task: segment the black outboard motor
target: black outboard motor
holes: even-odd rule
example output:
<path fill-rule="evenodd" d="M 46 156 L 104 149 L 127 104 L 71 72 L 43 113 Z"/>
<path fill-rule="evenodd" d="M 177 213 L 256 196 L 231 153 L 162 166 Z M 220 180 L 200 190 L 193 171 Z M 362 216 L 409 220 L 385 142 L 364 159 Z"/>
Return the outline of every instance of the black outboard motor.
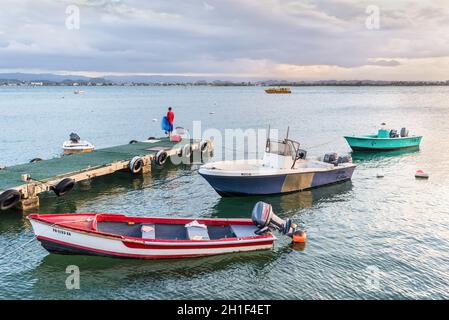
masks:
<path fill-rule="evenodd" d="M 337 162 L 337 164 L 346 163 L 350 163 L 352 162 L 352 158 L 351 155 L 342 155 L 344 156 L 339 156 Z"/>
<path fill-rule="evenodd" d="M 284 220 L 277 216 L 273 211 L 271 205 L 263 202 L 259 200 L 254 207 L 252 213 L 252 221 L 259 229 L 255 234 L 262 234 L 267 231 L 271 229 L 275 229 L 279 231 L 285 235 L 287 235 L 293 238 L 293 242 L 302 243 L 306 241 L 306 233 L 299 229 L 296 224 L 292 224 L 291 220 L 288 218 Z"/>
<path fill-rule="evenodd" d="M 295 231 L 293 230 L 291 220 L 288 218 L 284 220 L 275 215 L 270 204 L 265 203 L 259 200 L 254 207 L 252 213 L 252 220 L 255 225 L 260 228 L 260 230 L 272 228 L 278 230 L 284 234 L 291 234 Z"/>
<path fill-rule="evenodd" d="M 331 153 L 326 153 L 323 158 L 323 162 L 330 163 L 336 165 L 337 165 L 338 155 L 337 153 L 333 152 Z"/>
<path fill-rule="evenodd" d="M 401 128 L 400 135 L 402 137 L 408 137 L 409 133 L 409 130 L 404 127 L 405 128 Z"/>
<path fill-rule="evenodd" d="M 72 141 L 74 143 L 79 143 L 80 139 L 81 139 L 78 134 L 72 132 L 69 137 L 70 137 L 70 141 Z"/>

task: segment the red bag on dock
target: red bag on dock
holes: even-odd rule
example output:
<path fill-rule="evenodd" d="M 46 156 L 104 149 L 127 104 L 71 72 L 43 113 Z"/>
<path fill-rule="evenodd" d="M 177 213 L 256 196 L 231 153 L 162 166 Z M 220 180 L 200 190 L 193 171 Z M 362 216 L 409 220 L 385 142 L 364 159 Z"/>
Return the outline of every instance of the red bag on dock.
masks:
<path fill-rule="evenodd" d="M 183 138 L 179 135 L 171 135 L 170 137 L 170 141 L 175 142 L 180 142 L 182 139 Z"/>

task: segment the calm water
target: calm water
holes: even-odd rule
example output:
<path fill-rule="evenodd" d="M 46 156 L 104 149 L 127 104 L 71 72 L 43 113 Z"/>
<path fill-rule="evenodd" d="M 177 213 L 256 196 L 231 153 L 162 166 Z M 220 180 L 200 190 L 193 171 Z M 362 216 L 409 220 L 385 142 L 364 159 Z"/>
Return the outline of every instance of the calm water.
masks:
<path fill-rule="evenodd" d="M 158 120 L 168 105 L 173 106 L 176 113 L 176 124 L 190 129 L 193 120 L 202 120 L 203 128 L 264 128 L 268 125 L 283 130 L 290 124 L 292 137 L 298 138 L 311 155 L 321 155 L 328 151 L 349 152 L 342 135 L 373 132 L 377 124 L 385 121 L 395 128 L 406 126 L 414 133 L 425 135 L 419 152 L 373 156 L 353 155 L 358 165 L 352 182 L 301 193 L 282 196 L 221 199 L 190 166 L 175 167 L 170 165 L 141 178 L 124 173 L 97 179 L 61 198 L 48 194 L 41 198 L 41 213 L 94 211 L 125 213 L 131 215 L 226 217 L 246 217 L 257 200 L 270 202 L 278 214 L 298 222 L 309 234 L 305 248 L 292 247 L 289 240 L 280 236 L 273 251 L 228 255 L 184 260 L 154 261 L 121 260 L 93 257 L 49 255 L 35 240 L 14 252 L 22 244 L 32 239 L 33 233 L 24 215 L 16 212 L 0 212 L 0 298 L 55 299 L 164 299 L 252 298 L 257 299 L 364 298 L 449 298 L 449 87 L 368 88 L 325 87 L 321 88 L 295 88 L 292 95 L 267 95 L 259 88 L 128 88 L 112 87 L 108 88 L 86 88 L 85 95 L 73 95 L 73 88 L 0 88 L 0 111 L 2 115 L 0 135 L 0 166 L 26 162 L 35 157 L 49 158 L 59 155 L 61 142 L 73 131 L 102 148 L 161 134 Z M 65 286 L 67 265 L 79 265 L 81 272 L 81 290 L 67 290 Z M 415 181 L 414 172 L 421 168 L 432 175 L 428 181 Z M 378 172 L 385 173 L 384 179 L 375 178 Z"/>

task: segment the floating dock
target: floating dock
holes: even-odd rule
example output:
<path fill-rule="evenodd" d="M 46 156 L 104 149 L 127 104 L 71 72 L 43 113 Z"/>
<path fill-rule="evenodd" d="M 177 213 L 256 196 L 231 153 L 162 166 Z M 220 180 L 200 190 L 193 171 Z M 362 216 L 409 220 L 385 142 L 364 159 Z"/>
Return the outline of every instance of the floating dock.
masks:
<path fill-rule="evenodd" d="M 170 157 L 175 156 L 191 159 L 194 154 L 200 155 L 195 159 L 202 159 L 203 155 L 211 153 L 213 148 L 211 140 L 203 140 L 184 139 L 179 142 L 173 142 L 166 137 L 139 141 L 133 141 L 128 144 L 95 150 L 91 152 L 64 156 L 57 158 L 0 168 L 0 209 L 8 209 L 14 201 L 14 207 L 21 210 L 35 209 L 39 207 L 39 194 L 44 192 L 55 191 L 55 187 L 63 180 L 74 183 L 113 173 L 117 171 L 127 170 L 135 174 L 142 173 L 149 173 L 153 163 L 162 164 Z"/>

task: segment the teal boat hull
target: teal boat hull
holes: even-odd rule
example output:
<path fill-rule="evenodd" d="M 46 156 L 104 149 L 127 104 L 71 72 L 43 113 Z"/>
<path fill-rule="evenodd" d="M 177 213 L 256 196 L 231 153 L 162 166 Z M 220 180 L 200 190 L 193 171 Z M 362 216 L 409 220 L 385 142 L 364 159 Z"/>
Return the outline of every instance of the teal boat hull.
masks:
<path fill-rule="evenodd" d="M 367 135 L 363 136 L 346 136 L 344 137 L 349 145 L 353 151 L 390 151 L 408 149 L 418 149 L 422 138 L 422 136 L 399 137 L 397 138 L 378 138 L 374 135 Z"/>

